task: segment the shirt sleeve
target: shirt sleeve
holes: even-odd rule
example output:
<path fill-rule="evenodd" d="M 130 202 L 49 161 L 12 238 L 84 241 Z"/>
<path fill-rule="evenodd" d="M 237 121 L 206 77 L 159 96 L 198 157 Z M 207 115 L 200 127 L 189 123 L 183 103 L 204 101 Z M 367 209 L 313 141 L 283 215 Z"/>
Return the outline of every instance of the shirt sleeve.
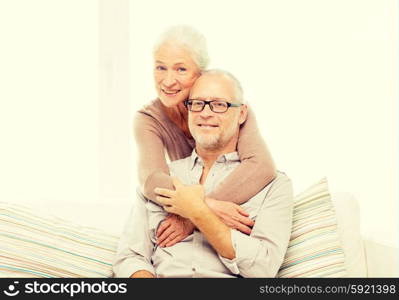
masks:
<path fill-rule="evenodd" d="M 235 258 L 231 260 L 225 258 L 219 255 L 220 259 L 233 274 L 240 275 L 244 277 L 275 277 L 283 261 L 288 245 L 290 237 L 292 224 L 293 196 L 291 181 L 287 177 L 279 175 L 273 183 L 257 216 L 250 236 L 244 234 L 236 230 L 231 230 L 231 236 L 233 247 L 235 251 Z"/>
<path fill-rule="evenodd" d="M 238 144 L 237 148 L 240 158 L 241 164 L 214 189 L 208 196 L 218 200 L 234 202 L 238 204 L 242 204 L 252 197 L 256 195 L 276 177 L 276 170 L 274 162 L 270 153 L 262 137 L 258 128 L 255 115 L 252 109 L 249 106 L 247 119 L 240 129 Z"/>
<path fill-rule="evenodd" d="M 160 133 L 159 129 L 152 117 L 137 111 L 134 121 L 134 133 L 138 154 L 138 162 L 137 166 L 139 182 L 141 186 L 141 190 L 146 198 L 156 203 L 156 197 L 154 190 L 156 187 L 169 189 L 173 190 L 174 189 L 171 177 L 169 175 L 169 169 L 165 157 L 165 152 L 163 138 Z"/>
<path fill-rule="evenodd" d="M 118 244 L 117 252 L 113 264 L 113 273 L 114 277 L 129 277 L 138 270 L 146 270 L 155 275 L 155 271 L 152 265 L 151 260 L 154 245 L 150 237 L 150 233 L 148 221 L 148 213 L 145 205 L 146 199 L 138 194 L 138 197 L 136 198 L 135 205 L 132 209 Z"/>

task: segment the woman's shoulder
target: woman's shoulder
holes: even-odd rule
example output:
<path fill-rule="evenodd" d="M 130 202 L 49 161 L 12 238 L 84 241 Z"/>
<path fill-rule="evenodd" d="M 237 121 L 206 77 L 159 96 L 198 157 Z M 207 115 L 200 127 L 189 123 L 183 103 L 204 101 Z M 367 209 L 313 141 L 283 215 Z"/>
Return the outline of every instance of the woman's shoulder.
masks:
<path fill-rule="evenodd" d="M 137 111 L 135 117 L 137 118 L 146 119 L 149 117 L 160 121 L 161 120 L 165 119 L 166 116 L 164 111 L 162 107 L 162 104 L 159 99 L 155 99 L 145 105 L 140 109 Z"/>
<path fill-rule="evenodd" d="M 157 114 L 162 113 L 162 106 L 161 101 L 157 98 L 144 105 L 144 106 L 137 111 L 138 113 L 147 114 Z"/>
<path fill-rule="evenodd" d="M 158 126 L 162 124 L 165 126 L 170 122 L 165 112 L 159 99 L 155 99 L 144 106 L 135 113 L 134 119 L 136 126 L 140 125 L 141 126 L 151 125 L 152 126 Z"/>

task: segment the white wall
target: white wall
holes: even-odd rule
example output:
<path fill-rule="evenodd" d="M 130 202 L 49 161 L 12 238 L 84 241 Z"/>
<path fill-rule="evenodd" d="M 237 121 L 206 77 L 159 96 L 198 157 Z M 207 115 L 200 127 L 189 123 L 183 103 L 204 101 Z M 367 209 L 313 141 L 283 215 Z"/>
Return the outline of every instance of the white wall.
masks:
<path fill-rule="evenodd" d="M 256 109 L 259 125 L 279 168 L 291 176 L 297 193 L 324 176 L 328 177 L 332 190 L 352 192 L 360 202 L 363 233 L 380 241 L 395 244 L 398 236 L 397 173 L 397 132 L 397 65 L 397 2 L 393 0 L 307 0 L 195 1 L 180 0 L 158 1 L 136 1 L 131 1 L 131 67 L 132 71 L 131 94 L 133 107 L 137 108 L 155 97 L 151 73 L 151 53 L 152 45 L 158 34 L 168 26 L 182 23 L 193 25 L 207 36 L 212 66 L 226 69 L 234 73 L 242 82 L 247 98 Z"/>
<path fill-rule="evenodd" d="M 135 189 L 135 184 L 131 176 L 134 169 L 132 162 L 132 151 L 131 146 L 133 142 L 132 129 L 132 111 L 129 94 L 130 88 L 130 66 L 129 62 L 130 50 L 129 4 L 129 0 L 99 0 L 99 48 L 99 73 L 100 77 L 99 84 L 99 130 L 100 134 L 99 147 L 99 190 L 101 202 L 106 204 L 113 202 L 128 203 L 132 198 L 132 193 Z"/>
<path fill-rule="evenodd" d="M 125 216 L 120 214 L 128 210 L 135 184 L 130 176 L 133 170 L 131 159 L 131 111 L 129 97 L 129 0 L 34 0 L 0 1 L 0 135 L 1 139 L 0 156 L 0 201 L 32 203 L 42 209 L 83 224 L 97 226 L 117 233 L 123 224 Z"/>
<path fill-rule="evenodd" d="M 55 202 L 62 201 L 95 201 L 98 197 L 98 163 L 99 157 L 98 144 L 99 140 L 98 71 L 98 13 L 96 0 L 81 1 L 77 0 L 54 1 L 50 0 L 18 0 L 0 2 L 0 133 L 1 140 L 0 155 L 0 200 L 32 202 L 36 203 L 47 201 Z"/>

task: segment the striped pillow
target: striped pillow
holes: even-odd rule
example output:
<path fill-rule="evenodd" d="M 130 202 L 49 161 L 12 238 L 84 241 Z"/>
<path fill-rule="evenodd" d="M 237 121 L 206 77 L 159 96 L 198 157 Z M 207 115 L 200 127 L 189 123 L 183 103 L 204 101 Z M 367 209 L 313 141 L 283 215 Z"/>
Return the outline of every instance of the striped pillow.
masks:
<path fill-rule="evenodd" d="M 0 202 L 0 277 L 110 277 L 112 273 L 112 261 L 114 257 L 119 237 L 105 233 L 100 230 L 88 227 L 83 227 L 64 220 L 37 212 L 33 209 L 23 205 Z"/>
<path fill-rule="evenodd" d="M 328 188 L 327 179 L 323 178 L 319 183 L 315 184 L 294 198 L 293 224 L 291 236 L 287 251 L 282 265 L 276 277 L 344 277 L 346 273 L 344 265 L 344 255 L 340 240 L 338 233 L 335 210 L 332 204 Z"/>

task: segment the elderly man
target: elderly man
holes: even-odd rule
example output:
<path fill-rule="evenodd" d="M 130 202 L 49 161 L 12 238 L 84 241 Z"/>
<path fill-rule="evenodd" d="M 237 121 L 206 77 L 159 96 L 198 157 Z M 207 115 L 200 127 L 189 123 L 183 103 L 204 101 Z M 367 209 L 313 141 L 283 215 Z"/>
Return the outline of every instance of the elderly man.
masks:
<path fill-rule="evenodd" d="M 158 201 L 163 207 L 147 200 L 139 193 L 135 208 L 122 236 L 113 268 L 115 277 L 275 277 L 283 259 L 287 248 L 291 230 L 292 216 L 292 187 L 289 178 L 280 171 L 274 181 L 254 197 L 241 206 L 255 223 L 249 236 L 225 225 L 208 206 L 204 199 L 205 192 L 209 192 L 240 164 L 236 149 L 240 126 L 246 119 L 247 107 L 243 103 L 241 85 L 231 74 L 218 70 L 206 71 L 195 83 L 186 102 L 189 113 L 189 129 L 196 142 L 196 147 L 191 156 L 171 163 L 169 168 L 174 179 L 175 191 L 157 189 Z M 170 247 L 160 247 L 156 242 L 156 233 L 158 226 L 169 212 L 187 218 L 197 227 L 193 233 L 180 242 Z"/>

